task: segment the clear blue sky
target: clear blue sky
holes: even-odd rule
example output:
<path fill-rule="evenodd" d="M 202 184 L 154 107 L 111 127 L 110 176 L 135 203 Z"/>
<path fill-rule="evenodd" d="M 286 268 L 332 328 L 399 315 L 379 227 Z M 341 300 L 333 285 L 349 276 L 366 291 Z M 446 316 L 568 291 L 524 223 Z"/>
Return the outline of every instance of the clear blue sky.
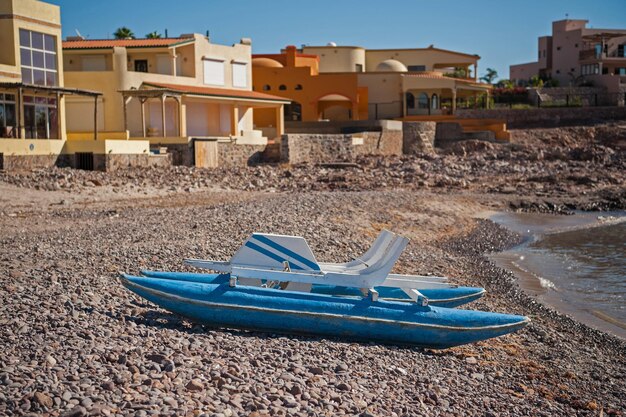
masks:
<path fill-rule="evenodd" d="M 361 0 L 321 0 L 306 2 L 297 0 L 60 0 L 46 0 L 61 6 L 64 37 L 74 35 L 77 28 L 83 36 L 93 39 L 111 37 L 117 27 L 126 26 L 132 29 L 138 38 L 155 30 L 163 34 L 166 28 L 170 37 L 192 32 L 203 33 L 209 30 L 213 42 L 227 44 L 238 42 L 241 37 L 251 37 L 253 42 L 253 53 L 273 53 L 290 44 L 326 45 L 330 40 L 340 45 L 356 45 L 368 48 L 402 48 L 435 46 L 480 55 L 479 76 L 488 67 L 496 68 L 501 78 L 508 78 L 508 65 L 532 61 L 536 58 L 537 36 L 550 34 L 552 21 L 564 19 L 567 13 L 571 19 L 587 19 L 591 28 L 626 28 L 626 0 L 525 0 L 521 1 L 471 0 L 452 1 L 394 0 L 379 1 Z"/>

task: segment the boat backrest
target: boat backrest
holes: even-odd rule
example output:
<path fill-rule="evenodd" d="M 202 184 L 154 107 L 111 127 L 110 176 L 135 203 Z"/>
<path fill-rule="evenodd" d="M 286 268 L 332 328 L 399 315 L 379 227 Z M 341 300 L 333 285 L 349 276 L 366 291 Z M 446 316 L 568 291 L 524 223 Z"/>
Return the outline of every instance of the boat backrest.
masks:
<path fill-rule="evenodd" d="M 379 234 L 368 250 L 364 254 L 357 258 L 345 264 L 346 267 L 351 267 L 359 265 L 363 265 L 368 266 L 376 255 L 379 254 L 385 250 L 393 240 L 396 234 L 388 230 L 383 229 Z"/>
<path fill-rule="evenodd" d="M 385 281 L 388 275 L 406 247 L 409 243 L 409 239 L 398 235 L 395 235 L 392 241 L 379 255 L 372 259 L 372 263 L 366 268 L 362 269 L 359 273 L 363 279 L 367 281 L 371 286 L 378 285 Z"/>
<path fill-rule="evenodd" d="M 232 266 L 251 268 L 258 268 L 282 271 L 285 269 L 285 262 L 288 262 L 289 269 L 296 271 L 320 271 L 320 267 L 317 262 L 308 244 L 304 238 L 296 236 L 268 234 L 260 233 L 253 233 L 236 252 L 232 257 L 230 262 Z"/>

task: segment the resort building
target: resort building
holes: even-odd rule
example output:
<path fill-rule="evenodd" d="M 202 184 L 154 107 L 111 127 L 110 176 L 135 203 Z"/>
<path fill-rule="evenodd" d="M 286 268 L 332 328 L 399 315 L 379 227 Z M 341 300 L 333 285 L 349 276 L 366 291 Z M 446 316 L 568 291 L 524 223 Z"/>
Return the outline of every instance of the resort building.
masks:
<path fill-rule="evenodd" d="M 626 86 L 626 29 L 606 29 L 586 28 L 588 20 L 574 20 L 568 19 L 552 22 L 552 35 L 538 37 L 538 44 L 537 61 L 523 64 L 511 65 L 509 78 L 519 84 L 527 81 L 535 75 L 545 79 L 551 78 L 558 81 L 560 86 L 577 85 L 585 81 L 591 81 L 596 87 L 606 87 L 609 92 L 617 92 Z"/>
<path fill-rule="evenodd" d="M 6 168 L 29 167 L 36 165 L 53 165 L 75 151 L 80 145 L 68 147 L 66 143 L 65 106 L 66 97 L 72 95 L 82 96 L 85 100 L 93 102 L 100 95 L 96 91 L 68 88 L 64 87 L 63 64 L 61 49 L 61 28 L 59 7 L 34 0 L 0 0 L 0 37 L 1 41 L 0 54 L 0 169 Z M 92 124 L 84 127 L 93 135 L 93 105 L 92 112 L 87 118 Z"/>
<path fill-rule="evenodd" d="M 414 116 L 429 117 L 454 113 L 457 103 L 489 94 L 492 86 L 478 82 L 477 76 L 479 56 L 430 47 L 413 49 L 388 49 L 368 50 L 361 47 L 328 45 L 324 46 L 304 46 L 300 49 L 290 45 L 278 54 L 253 55 L 254 90 L 260 92 L 270 92 L 293 100 L 286 112 L 286 119 L 292 121 L 401 119 Z M 266 124 L 265 118 L 254 118 L 259 126 Z"/>
<path fill-rule="evenodd" d="M 254 87 L 255 91 L 277 94 L 293 101 L 285 107 L 285 121 L 314 121 L 327 119 L 338 120 L 358 120 L 367 119 L 367 88 L 359 87 L 357 73 L 327 73 L 321 74 L 319 68 L 320 60 L 317 55 L 298 52 L 295 46 L 287 46 L 281 54 L 253 54 L 252 65 Z M 260 111 L 255 114 L 255 122 L 261 126 L 267 126 L 273 124 L 274 120 L 269 113 Z"/>
<path fill-rule="evenodd" d="M 271 139 L 283 133 L 283 107 L 290 100 L 261 92 L 252 91 L 251 42 L 245 38 L 233 46 L 216 45 L 206 37 L 196 33 L 175 38 L 102 40 L 68 39 L 63 44 L 64 73 L 67 85 L 78 88 L 95 88 L 103 92 L 98 127 L 105 132 L 126 132 L 131 139 L 147 139 L 153 148 L 167 147 L 174 153 L 174 164 L 216 165 L 217 143 L 244 145 L 266 145 L 267 137 L 253 126 L 253 110 L 266 109 L 272 117 Z M 80 99 L 67 101 L 68 130 L 80 132 L 85 129 L 86 114 L 90 112 L 89 104 Z"/>

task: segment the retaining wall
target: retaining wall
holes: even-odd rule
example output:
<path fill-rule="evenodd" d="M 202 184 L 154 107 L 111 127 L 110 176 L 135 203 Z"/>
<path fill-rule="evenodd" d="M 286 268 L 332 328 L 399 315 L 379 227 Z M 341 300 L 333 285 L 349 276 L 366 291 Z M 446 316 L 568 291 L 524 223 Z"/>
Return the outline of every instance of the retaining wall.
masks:
<path fill-rule="evenodd" d="M 435 122 L 403 122 L 402 151 L 405 154 L 411 154 L 432 152 L 435 140 L 436 127 L 437 123 Z"/>
<path fill-rule="evenodd" d="M 584 107 L 574 108 L 570 107 L 568 108 L 544 108 L 522 109 L 471 109 L 457 110 L 455 116 L 459 118 L 471 118 L 502 119 L 506 120 L 507 128 L 542 128 L 591 124 L 595 124 L 607 121 L 626 121 L 626 107 Z"/>

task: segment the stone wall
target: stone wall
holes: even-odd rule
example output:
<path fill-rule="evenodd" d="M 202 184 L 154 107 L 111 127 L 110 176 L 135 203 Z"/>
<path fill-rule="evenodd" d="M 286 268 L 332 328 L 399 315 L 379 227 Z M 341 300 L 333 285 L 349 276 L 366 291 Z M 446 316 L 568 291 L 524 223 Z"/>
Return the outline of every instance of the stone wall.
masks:
<path fill-rule="evenodd" d="M 146 154 L 110 154 L 108 155 L 94 155 L 94 170 L 96 170 L 96 160 L 100 160 L 102 158 L 104 161 L 104 169 L 107 171 L 114 171 L 118 169 L 133 167 L 146 167 L 150 166 L 150 155 Z M 101 168 L 101 164 L 99 163 L 97 168 Z"/>
<path fill-rule="evenodd" d="M 55 166 L 59 162 L 63 162 L 66 158 L 60 158 L 56 155 L 8 155 L 4 154 L 2 157 L 2 168 L 7 171 L 24 170 L 29 170 L 39 168 L 43 168 Z"/>
<path fill-rule="evenodd" d="M 363 145 L 359 147 L 357 151 L 363 154 L 372 155 L 401 155 L 403 146 L 403 132 L 400 130 L 384 130 L 380 132 L 365 132 L 353 135 L 353 136 L 357 137 L 359 136 L 363 138 Z"/>
<path fill-rule="evenodd" d="M 352 161 L 358 153 L 354 148 L 361 145 L 353 145 L 353 140 L 352 135 L 326 134 L 287 134 L 282 136 L 281 141 L 281 161 L 294 164 L 303 163 L 320 163 L 342 161 Z"/>
<path fill-rule="evenodd" d="M 193 166 L 195 162 L 194 157 L 193 149 L 191 144 L 163 144 L 158 147 L 166 147 L 168 152 L 171 156 L 171 165 L 176 166 Z"/>
<path fill-rule="evenodd" d="M 507 128 L 532 128 L 570 126 L 600 123 L 606 121 L 626 121 L 626 107 L 597 107 L 571 108 L 543 108 L 521 109 L 477 109 L 457 110 L 456 115 L 459 118 L 504 119 L 507 124 Z"/>
<path fill-rule="evenodd" d="M 266 145 L 247 145 L 224 142 L 218 142 L 218 163 L 219 167 L 237 167 L 253 165 L 262 162 L 262 155 Z"/>
<path fill-rule="evenodd" d="M 403 122 L 402 151 L 405 154 L 428 153 L 433 151 L 434 141 L 435 143 L 436 123 L 434 122 Z"/>
<path fill-rule="evenodd" d="M 434 143 L 436 147 L 446 147 L 460 141 L 471 140 L 478 140 L 491 142 L 495 142 L 495 133 L 491 131 L 464 132 L 463 129 L 459 123 L 451 122 L 438 122 L 436 128 L 435 139 Z"/>

